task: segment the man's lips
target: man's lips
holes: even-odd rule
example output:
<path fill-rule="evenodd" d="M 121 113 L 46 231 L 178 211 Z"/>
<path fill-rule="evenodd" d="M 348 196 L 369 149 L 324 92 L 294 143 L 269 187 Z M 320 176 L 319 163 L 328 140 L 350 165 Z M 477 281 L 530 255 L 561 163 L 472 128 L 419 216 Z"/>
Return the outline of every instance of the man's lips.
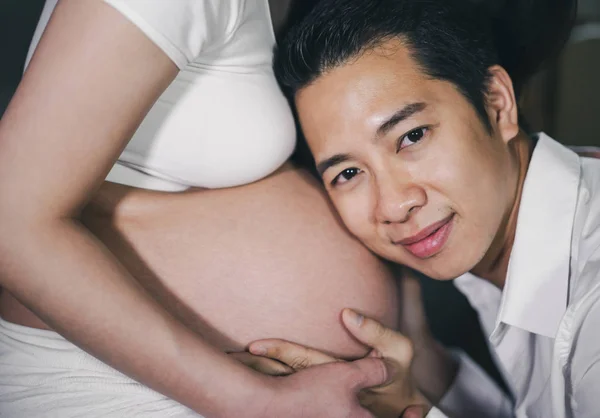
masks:
<path fill-rule="evenodd" d="M 403 245 L 411 245 L 423 240 L 433 234 L 442 227 L 446 224 L 453 218 L 454 214 L 452 214 L 444 219 L 435 223 L 434 223 L 418 232 L 418 233 L 412 236 L 399 241 L 394 241 L 394 244 Z"/>
<path fill-rule="evenodd" d="M 414 256 L 421 259 L 426 259 L 433 256 L 441 251 L 448 239 L 452 230 L 453 220 L 454 216 L 450 214 L 450 216 L 427 227 L 415 235 L 393 243 L 399 245 L 400 245 Z"/>

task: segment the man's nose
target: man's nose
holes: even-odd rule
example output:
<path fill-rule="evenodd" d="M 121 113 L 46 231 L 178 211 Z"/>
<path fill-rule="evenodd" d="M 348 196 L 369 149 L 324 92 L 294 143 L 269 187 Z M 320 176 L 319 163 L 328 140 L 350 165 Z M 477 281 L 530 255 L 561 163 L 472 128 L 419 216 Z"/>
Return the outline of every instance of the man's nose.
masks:
<path fill-rule="evenodd" d="M 375 211 L 378 222 L 386 224 L 406 222 L 422 207 L 426 204 L 427 196 L 424 189 L 413 182 L 394 181 L 393 179 L 387 179 L 378 185 L 377 201 Z"/>

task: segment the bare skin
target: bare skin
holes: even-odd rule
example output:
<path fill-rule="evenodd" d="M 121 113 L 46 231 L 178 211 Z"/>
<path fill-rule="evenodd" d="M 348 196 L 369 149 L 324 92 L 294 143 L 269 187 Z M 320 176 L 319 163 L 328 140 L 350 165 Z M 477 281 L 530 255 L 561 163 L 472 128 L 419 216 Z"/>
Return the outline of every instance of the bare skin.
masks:
<path fill-rule="evenodd" d="M 524 177 L 531 150 L 530 141 L 519 129 L 516 104 L 510 78 L 501 67 L 492 67 L 487 112 L 493 130 L 490 134 L 470 103 L 451 83 L 428 78 L 420 72 L 401 41 L 394 39 L 354 62 L 329 72 L 298 93 L 296 100 L 302 125 L 316 160 L 321 163 L 334 155 L 347 154 L 345 161 L 322 168 L 322 176 L 332 201 L 349 230 L 377 254 L 437 279 L 450 280 L 480 265 L 489 272 L 491 266 L 502 267 L 497 260 L 509 240 L 515 220 L 510 217 L 517 204 L 518 188 Z M 419 252 L 403 242 L 451 216 L 449 236 L 441 248 L 433 247 L 433 253 Z M 403 108 L 409 116 L 380 130 L 383 123 Z M 334 99 L 338 107 L 331 107 Z"/>
<path fill-rule="evenodd" d="M 446 382 L 444 368 L 448 368 L 448 361 L 442 347 L 434 341 L 431 335 L 422 335 L 429 332 L 421 300 L 420 286 L 416 278 L 409 272 L 405 272 L 401 281 L 401 322 L 399 328 L 401 332 L 395 332 L 376 321 L 355 310 L 345 309 L 342 313 L 343 324 L 355 338 L 371 349 L 368 356 L 385 358 L 393 373 L 387 384 L 360 392 L 361 402 L 366 405 L 380 418 L 421 418 L 426 415 L 431 405 L 428 399 L 435 398 L 436 390 L 446 391 L 449 382 Z M 253 368 L 267 374 L 289 374 L 312 367 L 338 362 L 342 360 L 314 349 L 303 346 L 289 340 L 274 339 L 253 342 L 249 348 L 250 354 L 245 354 L 242 359 Z M 424 375 L 426 370 L 430 371 L 428 376 Z"/>
<path fill-rule="evenodd" d="M 257 374 L 222 352 L 240 348 L 253 338 L 282 332 L 304 312 L 297 326 L 308 344 L 324 343 L 319 348 L 352 359 L 367 350 L 351 340 L 339 322 L 340 303 L 354 305 L 393 325 L 395 309 L 391 278 L 377 261 L 346 234 L 334 217 L 321 192 L 298 171 L 288 170 L 252 186 L 224 191 L 196 191 L 173 196 L 125 189 L 102 183 L 105 176 L 149 108 L 178 72 L 174 64 L 128 20 L 101 1 L 62 0 L 58 5 L 15 96 L 0 123 L 0 234 L 11 239 L 0 241 L 2 317 L 29 326 L 50 327 L 106 363 L 207 416 L 293 416 L 294 410 L 309 416 L 372 416 L 359 405 L 356 395 L 361 388 L 382 384 L 389 375 L 381 359 L 368 359 L 318 368 L 280 380 Z M 243 312 L 245 318 L 228 317 L 234 308 L 239 315 L 243 300 L 253 308 Z M 269 315 L 280 315 L 288 308 L 286 322 L 264 321 Z M 335 304 L 314 306 L 328 295 Z M 338 287 L 324 285 L 331 276 Z M 227 237 L 225 231 L 235 231 L 237 239 Z M 282 294 L 291 299 L 282 307 Z M 262 218 L 262 226 L 248 214 Z M 255 294 L 246 292 L 253 282 Z M 264 297 L 274 291 L 278 299 Z"/>
<path fill-rule="evenodd" d="M 367 351 L 342 328 L 338 313 L 347 305 L 363 311 L 391 327 L 397 327 L 397 301 L 394 278 L 388 269 L 345 231 L 333 214 L 321 188 L 309 175 L 289 165 L 265 180 L 246 186 L 230 189 L 193 191 L 177 195 L 131 188 L 107 182 L 83 212 L 82 220 L 85 226 L 107 246 L 138 282 L 185 324 L 223 352 L 243 351 L 250 342 L 260 338 L 282 336 L 347 359 L 363 357 Z M 35 327 L 38 317 L 23 315 L 24 309 L 14 307 L 0 312 L 6 320 Z M 6 295 L 0 302 L 0 309 L 13 304 Z"/>

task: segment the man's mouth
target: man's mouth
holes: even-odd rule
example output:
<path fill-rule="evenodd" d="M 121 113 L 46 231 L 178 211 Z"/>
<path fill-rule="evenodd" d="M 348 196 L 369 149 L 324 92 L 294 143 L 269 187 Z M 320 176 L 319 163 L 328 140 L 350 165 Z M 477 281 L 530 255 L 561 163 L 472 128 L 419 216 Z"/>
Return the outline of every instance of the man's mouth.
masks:
<path fill-rule="evenodd" d="M 421 259 L 425 259 L 431 257 L 440 252 L 447 241 L 453 227 L 454 214 L 453 214 L 440 221 L 436 222 L 425 228 L 418 233 L 410 237 L 394 242 L 395 245 L 400 245 L 416 257 Z"/>

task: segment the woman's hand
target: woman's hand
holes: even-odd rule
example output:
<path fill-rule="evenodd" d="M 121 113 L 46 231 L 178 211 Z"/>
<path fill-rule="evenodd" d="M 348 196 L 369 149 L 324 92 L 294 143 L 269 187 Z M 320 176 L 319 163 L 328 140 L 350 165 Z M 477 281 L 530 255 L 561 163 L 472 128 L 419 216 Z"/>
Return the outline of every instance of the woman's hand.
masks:
<path fill-rule="evenodd" d="M 385 327 L 373 320 L 349 310 L 344 310 L 342 317 L 345 325 L 353 336 L 366 345 L 373 348 L 366 359 L 350 362 L 345 362 L 313 349 L 282 340 L 273 339 L 254 342 L 249 347 L 250 353 L 236 354 L 236 358 L 258 371 L 269 374 L 282 375 L 302 370 L 306 372 L 321 370 L 327 365 L 334 371 L 336 367 L 352 364 L 374 358 L 383 358 L 388 369 L 389 377 L 385 384 L 363 389 L 358 395 L 361 404 L 370 410 L 378 417 L 423 417 L 429 409 L 428 403 L 415 386 L 410 374 L 413 352 L 412 344 L 406 337 Z M 310 385 L 314 386 L 317 380 L 313 380 Z M 291 378 L 283 378 L 281 382 Z M 337 376 L 332 377 L 337 380 Z"/>

